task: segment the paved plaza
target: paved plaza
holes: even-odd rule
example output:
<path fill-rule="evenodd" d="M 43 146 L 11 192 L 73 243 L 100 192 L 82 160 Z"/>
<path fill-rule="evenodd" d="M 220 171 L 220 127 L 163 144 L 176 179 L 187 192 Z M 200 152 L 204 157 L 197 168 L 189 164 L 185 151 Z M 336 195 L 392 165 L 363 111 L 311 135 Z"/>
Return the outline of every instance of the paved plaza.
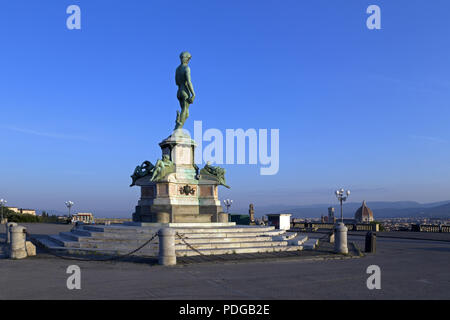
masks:
<path fill-rule="evenodd" d="M 306 254 L 295 257 L 264 259 L 245 259 L 230 261 L 203 261 L 199 263 L 180 264 L 173 267 L 162 267 L 149 260 L 101 262 L 97 261 L 74 261 L 66 260 L 44 253 L 22 260 L 0 259 L 0 299 L 203 299 L 418 299 L 450 299 L 450 242 L 442 241 L 402 239 L 379 237 L 377 241 L 377 253 L 358 258 L 344 259 L 328 258 L 328 255 L 316 256 Z M 33 235 L 52 234 L 72 229 L 71 225 L 25 224 Z M 81 290 L 67 290 L 66 283 L 69 274 L 65 273 L 68 266 L 75 264 L 81 268 Z M 378 265 L 381 270 L 381 290 L 369 290 L 366 285 L 366 281 L 369 276 L 365 271 L 369 265 Z M 349 234 L 349 242 L 355 242 L 359 248 L 364 248 L 363 237 Z"/>

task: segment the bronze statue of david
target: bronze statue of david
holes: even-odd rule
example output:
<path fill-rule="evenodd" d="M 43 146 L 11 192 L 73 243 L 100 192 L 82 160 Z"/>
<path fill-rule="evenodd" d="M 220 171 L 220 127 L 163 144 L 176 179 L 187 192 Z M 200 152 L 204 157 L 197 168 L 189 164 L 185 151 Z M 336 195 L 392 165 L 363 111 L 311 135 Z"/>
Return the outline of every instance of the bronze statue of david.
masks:
<path fill-rule="evenodd" d="M 182 128 L 185 122 L 189 115 L 189 105 L 192 104 L 195 98 L 195 94 L 191 80 L 190 69 L 188 64 L 192 56 L 189 52 L 182 52 L 180 55 L 181 64 L 177 67 L 175 77 L 176 85 L 178 86 L 177 97 L 180 104 L 181 109 L 181 113 L 177 110 L 177 114 L 175 130 Z"/>

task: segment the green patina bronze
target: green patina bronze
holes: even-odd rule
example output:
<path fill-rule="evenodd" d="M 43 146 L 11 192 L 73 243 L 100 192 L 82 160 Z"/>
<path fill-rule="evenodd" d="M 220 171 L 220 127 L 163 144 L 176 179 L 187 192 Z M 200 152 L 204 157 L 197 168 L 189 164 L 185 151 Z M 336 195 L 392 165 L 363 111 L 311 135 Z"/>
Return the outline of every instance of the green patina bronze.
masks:
<path fill-rule="evenodd" d="M 180 104 L 181 109 L 181 113 L 177 111 L 175 130 L 182 128 L 185 122 L 189 115 L 189 105 L 192 104 L 195 98 L 195 94 L 191 80 L 190 69 L 188 65 L 192 55 L 188 52 L 182 52 L 180 55 L 181 64 L 177 67 L 175 77 L 176 85 L 178 86 L 177 97 Z"/>
<path fill-rule="evenodd" d="M 168 155 L 164 155 L 162 160 L 158 160 L 154 166 L 148 161 L 144 161 L 141 165 L 136 167 L 134 172 L 131 176 L 132 180 L 130 187 L 134 186 L 137 180 L 146 176 L 150 176 L 150 181 L 155 181 L 153 182 L 159 181 L 165 177 L 169 174 L 175 172 L 174 164 L 173 164 Z"/>
<path fill-rule="evenodd" d="M 130 187 L 135 185 L 135 182 L 139 179 L 146 176 L 151 174 L 153 171 L 154 167 L 152 163 L 148 161 L 144 161 L 140 166 L 136 166 L 136 167 L 134 172 L 132 176 L 131 174 L 132 182 L 130 186 Z"/>
<path fill-rule="evenodd" d="M 182 52 L 180 55 L 181 64 L 177 67 L 175 75 L 175 80 L 178 87 L 177 96 L 181 109 L 181 112 L 177 111 L 175 130 L 182 128 L 189 115 L 189 107 L 193 102 L 195 98 L 195 94 L 191 80 L 190 69 L 188 65 L 192 55 L 188 52 Z M 154 182 L 158 182 L 165 178 L 168 174 L 175 172 L 175 165 L 170 159 L 169 155 L 163 155 L 162 159 L 157 161 L 155 165 L 148 161 L 144 161 L 141 165 L 136 167 L 133 174 L 131 175 L 132 181 L 130 186 L 134 186 L 139 178 L 150 176 L 150 181 Z M 208 161 L 205 166 L 200 171 L 198 166 L 193 163 L 193 167 L 195 170 L 195 178 L 198 180 L 203 179 L 212 180 L 225 187 L 230 188 L 226 183 L 225 178 L 225 169 L 217 166 L 212 166 Z M 188 192 L 188 190 L 183 190 L 183 192 Z"/>
<path fill-rule="evenodd" d="M 170 159 L 169 155 L 163 155 L 163 156 L 162 160 L 158 160 L 155 165 L 152 171 L 152 175 L 150 179 L 150 181 L 159 181 L 165 177 L 169 174 L 175 172 L 175 168 L 173 163 Z"/>
<path fill-rule="evenodd" d="M 225 177 L 225 169 L 217 166 L 212 166 L 211 167 L 210 162 L 207 162 L 205 166 L 200 171 L 200 175 L 205 176 L 206 176 L 206 178 L 212 179 L 216 181 L 221 185 L 225 186 L 227 188 L 231 188 L 226 184 Z"/>

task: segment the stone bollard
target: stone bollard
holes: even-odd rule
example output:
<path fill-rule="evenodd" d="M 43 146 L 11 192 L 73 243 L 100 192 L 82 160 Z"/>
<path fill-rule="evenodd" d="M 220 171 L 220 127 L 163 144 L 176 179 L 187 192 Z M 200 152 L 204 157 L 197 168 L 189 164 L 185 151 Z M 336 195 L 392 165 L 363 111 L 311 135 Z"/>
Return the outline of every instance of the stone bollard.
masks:
<path fill-rule="evenodd" d="M 365 239 L 365 252 L 371 253 L 375 253 L 376 251 L 376 233 L 371 231 L 367 233 Z"/>
<path fill-rule="evenodd" d="M 335 243 L 335 232 L 333 231 L 334 232 L 330 234 L 328 239 L 329 243 L 333 243 L 331 244 Z"/>
<path fill-rule="evenodd" d="M 10 258 L 13 259 L 22 259 L 27 257 L 26 246 L 26 228 L 22 226 L 16 225 L 11 228 L 11 240 L 9 254 L 10 252 Z"/>
<path fill-rule="evenodd" d="M 221 212 L 217 212 L 213 214 L 212 218 L 212 222 L 221 223 L 225 223 L 229 222 L 229 215 L 227 213 Z"/>
<path fill-rule="evenodd" d="M 170 265 L 176 265 L 175 241 L 175 231 L 170 228 L 163 228 L 158 231 L 159 241 L 159 264 L 167 266 Z"/>
<path fill-rule="evenodd" d="M 9 222 L 5 225 L 6 227 L 6 242 L 8 245 L 11 241 L 11 227 L 16 226 L 17 226 L 17 223 L 13 222 Z"/>
<path fill-rule="evenodd" d="M 36 246 L 30 241 L 26 241 L 25 246 L 26 252 L 28 257 L 32 256 L 36 256 Z"/>
<path fill-rule="evenodd" d="M 219 214 L 218 222 L 222 223 L 226 223 L 229 222 L 229 215 L 226 213 L 222 213 L 224 212 L 220 213 Z"/>
<path fill-rule="evenodd" d="M 170 223 L 170 214 L 167 212 L 157 212 L 156 215 L 156 222 L 159 223 Z"/>
<path fill-rule="evenodd" d="M 347 240 L 347 232 L 348 230 L 346 226 L 341 222 L 339 222 L 335 227 L 335 253 L 347 254 L 348 253 Z"/>

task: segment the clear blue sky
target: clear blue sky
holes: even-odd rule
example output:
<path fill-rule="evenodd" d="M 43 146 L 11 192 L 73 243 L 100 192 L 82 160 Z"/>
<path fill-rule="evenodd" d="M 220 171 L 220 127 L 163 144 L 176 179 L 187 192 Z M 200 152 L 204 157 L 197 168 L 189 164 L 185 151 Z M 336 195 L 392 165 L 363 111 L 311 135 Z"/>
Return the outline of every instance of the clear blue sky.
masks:
<path fill-rule="evenodd" d="M 353 1 L 246 0 L 142 1 L 65 0 L 0 2 L 0 98 L 1 118 L 0 197 L 7 199 L 10 206 L 64 210 L 64 200 L 75 201 L 75 210 L 129 217 L 138 199 L 138 189 L 128 187 L 133 168 L 144 160 L 154 161 L 160 157 L 159 142 L 170 134 L 178 107 L 174 74 L 180 51 L 187 50 L 192 53 L 191 70 L 197 98 L 191 109 L 186 128 L 192 129 L 194 120 L 202 120 L 205 128 L 276 128 L 280 129 L 280 170 L 276 176 L 259 176 L 259 165 L 227 165 L 227 181 L 233 189 L 220 188 L 221 198 L 233 198 L 237 208 L 244 208 L 252 201 L 256 207 L 272 204 L 290 205 L 334 202 L 333 189 L 342 186 L 352 189 L 352 201 L 395 200 L 437 201 L 450 199 L 450 25 L 448 21 L 450 2 L 445 0 L 423 1 Z M 66 7 L 72 4 L 80 5 L 82 13 L 82 30 L 67 30 L 66 25 Z M 365 9 L 371 4 L 380 5 L 382 30 L 367 30 Z"/>

